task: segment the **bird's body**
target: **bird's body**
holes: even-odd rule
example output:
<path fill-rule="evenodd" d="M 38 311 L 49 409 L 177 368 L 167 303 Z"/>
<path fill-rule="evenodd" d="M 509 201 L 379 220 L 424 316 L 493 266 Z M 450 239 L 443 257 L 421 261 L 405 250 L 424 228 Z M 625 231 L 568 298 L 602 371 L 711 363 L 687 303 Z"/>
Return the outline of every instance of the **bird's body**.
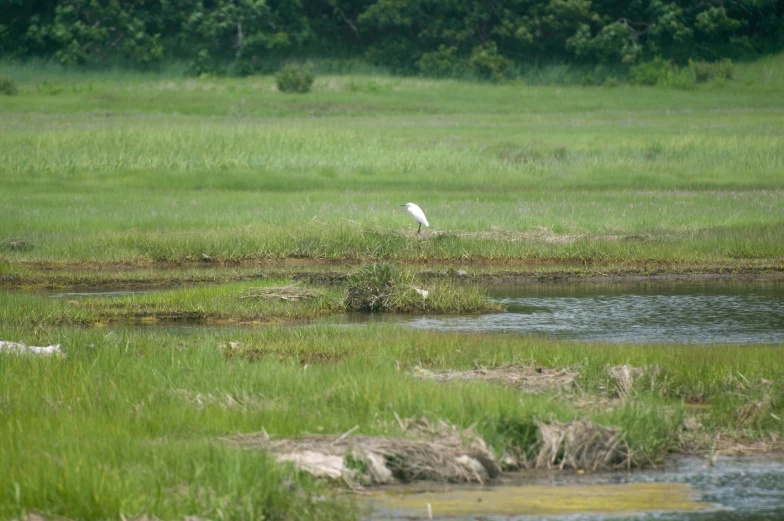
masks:
<path fill-rule="evenodd" d="M 422 225 L 429 227 L 428 221 L 424 213 L 421 208 L 417 205 L 413 203 L 407 203 L 400 206 L 405 206 L 408 212 L 413 216 L 415 220 L 419 223 L 418 234 L 421 233 L 421 229 Z"/>

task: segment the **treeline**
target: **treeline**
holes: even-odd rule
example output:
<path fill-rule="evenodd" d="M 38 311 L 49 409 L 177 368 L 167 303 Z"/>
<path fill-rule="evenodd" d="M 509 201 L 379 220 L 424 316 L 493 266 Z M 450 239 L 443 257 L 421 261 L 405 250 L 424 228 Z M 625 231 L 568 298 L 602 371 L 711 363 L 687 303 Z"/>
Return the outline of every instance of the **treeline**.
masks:
<path fill-rule="evenodd" d="M 192 74 L 223 72 L 242 75 L 277 70 L 283 60 L 312 56 L 363 61 L 397 72 L 450 76 L 469 72 L 493 78 L 507 76 L 516 64 L 558 62 L 617 65 L 638 63 L 659 56 L 679 64 L 687 61 L 750 57 L 784 48 L 784 0 L 517 0 L 0 0 L 0 57 L 7 59 L 51 58 L 63 64 L 98 64 L 119 61 L 149 68 L 168 60 L 186 61 Z"/>

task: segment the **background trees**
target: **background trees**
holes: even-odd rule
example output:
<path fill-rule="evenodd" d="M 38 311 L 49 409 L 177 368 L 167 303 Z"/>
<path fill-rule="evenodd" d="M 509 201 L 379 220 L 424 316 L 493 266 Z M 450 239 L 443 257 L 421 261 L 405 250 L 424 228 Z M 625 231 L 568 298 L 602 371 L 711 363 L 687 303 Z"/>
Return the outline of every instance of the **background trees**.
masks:
<path fill-rule="evenodd" d="M 631 0 L 407 0 L 0 0 L 0 57 L 9 58 L 49 57 L 65 64 L 96 64 L 119 61 L 140 66 L 151 66 L 166 59 L 188 61 L 191 73 L 216 72 L 247 74 L 277 70 L 282 60 L 307 56 L 358 59 L 399 72 L 416 72 L 445 76 L 472 73 L 496 79 L 505 77 L 514 63 L 569 61 L 587 63 L 632 64 L 659 56 L 680 63 L 692 60 L 750 57 L 784 48 L 784 1 L 780 0 Z"/>

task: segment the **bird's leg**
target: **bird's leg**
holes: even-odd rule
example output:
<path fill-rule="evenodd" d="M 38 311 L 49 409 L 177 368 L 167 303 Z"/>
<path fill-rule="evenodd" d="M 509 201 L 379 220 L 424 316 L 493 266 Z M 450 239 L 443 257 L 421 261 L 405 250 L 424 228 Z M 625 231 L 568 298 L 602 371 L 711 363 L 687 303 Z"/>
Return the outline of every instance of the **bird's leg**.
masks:
<path fill-rule="evenodd" d="M 417 234 L 419 234 L 417 235 L 421 234 L 421 223 L 419 223 L 419 226 Z"/>

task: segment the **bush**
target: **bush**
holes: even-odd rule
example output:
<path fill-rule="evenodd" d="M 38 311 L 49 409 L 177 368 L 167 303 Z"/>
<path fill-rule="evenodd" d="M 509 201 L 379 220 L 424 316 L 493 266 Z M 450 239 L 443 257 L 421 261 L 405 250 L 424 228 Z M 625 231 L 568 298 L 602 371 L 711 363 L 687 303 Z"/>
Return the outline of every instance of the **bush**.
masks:
<path fill-rule="evenodd" d="M 453 46 L 446 46 L 442 44 L 437 51 L 423 53 L 421 57 L 415 64 L 421 73 L 427 76 L 442 77 L 450 77 L 457 76 L 463 71 L 463 67 L 457 55 L 457 48 Z"/>
<path fill-rule="evenodd" d="M 695 80 L 694 73 L 690 67 L 680 69 L 672 64 L 671 62 L 660 57 L 656 57 L 654 60 L 631 67 L 629 71 L 629 79 L 630 83 L 637 85 L 658 86 L 688 90 L 694 88 Z"/>
<path fill-rule="evenodd" d="M 613 88 L 617 87 L 621 84 L 620 83 L 618 79 L 614 77 L 609 77 L 605 80 L 604 85 L 606 87 Z"/>
<path fill-rule="evenodd" d="M 0 77 L 0 95 L 14 95 L 18 93 L 18 89 L 14 81 L 7 77 Z"/>
<path fill-rule="evenodd" d="M 695 62 L 689 59 L 689 67 L 697 83 L 703 83 L 715 79 L 731 80 L 734 75 L 734 65 L 731 60 L 726 59 L 716 62 L 707 62 L 703 61 Z"/>
<path fill-rule="evenodd" d="M 671 62 L 660 57 L 656 57 L 653 61 L 647 62 L 631 67 L 629 71 L 629 81 L 634 85 L 640 85 L 653 86 L 658 84 L 662 81 L 665 81 L 672 68 Z"/>
<path fill-rule="evenodd" d="M 189 63 L 188 68 L 185 72 L 185 75 L 201 78 L 206 78 L 215 75 L 221 75 L 225 72 L 209 52 L 208 50 L 202 49 L 197 54 L 191 62 Z"/>
<path fill-rule="evenodd" d="M 581 77 L 580 82 L 581 86 L 585 87 L 589 86 L 593 86 L 597 84 L 597 83 L 593 75 L 589 72 L 588 72 Z"/>
<path fill-rule="evenodd" d="M 478 74 L 482 77 L 497 82 L 501 82 L 507 80 L 511 77 L 512 67 L 512 62 L 498 52 L 497 46 L 495 42 L 491 42 L 486 46 L 479 46 L 475 47 L 468 61 L 470 67 Z"/>
<path fill-rule="evenodd" d="M 684 90 L 692 90 L 695 86 L 695 82 L 693 72 L 688 68 L 679 69 L 677 68 L 672 68 L 667 74 L 664 79 L 660 80 L 657 84 L 659 86 Z"/>
<path fill-rule="evenodd" d="M 276 76 L 276 82 L 278 90 L 282 92 L 289 92 L 304 93 L 309 92 L 311 87 L 315 80 L 315 76 L 312 63 L 309 62 L 301 66 L 291 65 L 286 65 Z"/>

